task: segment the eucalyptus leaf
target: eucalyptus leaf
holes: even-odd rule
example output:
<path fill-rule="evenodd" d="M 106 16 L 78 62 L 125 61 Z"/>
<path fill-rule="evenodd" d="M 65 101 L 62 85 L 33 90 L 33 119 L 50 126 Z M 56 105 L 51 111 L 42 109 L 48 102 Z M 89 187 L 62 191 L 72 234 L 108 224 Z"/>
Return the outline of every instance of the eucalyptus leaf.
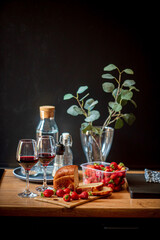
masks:
<path fill-rule="evenodd" d="M 135 101 L 131 99 L 131 101 L 130 99 L 131 103 L 135 106 L 136 109 L 137 107 L 137 105 Z"/>
<path fill-rule="evenodd" d="M 91 131 L 92 127 L 93 126 L 89 123 L 85 122 L 81 124 L 81 131 L 84 133 L 88 132 L 86 131 Z"/>
<path fill-rule="evenodd" d="M 91 111 L 89 116 L 86 118 L 85 119 L 86 122 L 92 122 L 96 120 L 100 117 L 100 115 L 99 111 L 95 110 Z"/>
<path fill-rule="evenodd" d="M 128 90 L 123 90 L 121 93 L 121 99 L 127 100 L 131 100 L 132 96 L 133 96 L 133 92 Z"/>
<path fill-rule="evenodd" d="M 108 93 L 112 92 L 115 88 L 114 84 L 112 83 L 106 82 L 102 84 L 102 89 L 103 87 L 104 92 Z"/>
<path fill-rule="evenodd" d="M 67 113 L 73 116 L 76 116 L 84 114 L 82 113 L 84 112 L 80 109 L 82 108 L 80 108 L 76 105 L 72 105 L 69 109 L 68 107 Z"/>
<path fill-rule="evenodd" d="M 124 124 L 122 119 L 120 117 L 118 120 L 117 118 L 115 125 L 115 129 L 119 129 L 123 127 Z"/>
<path fill-rule="evenodd" d="M 112 93 L 112 96 L 115 98 L 116 97 L 118 88 L 115 88 Z"/>
<path fill-rule="evenodd" d="M 94 102 L 94 99 L 92 98 L 88 99 L 87 99 L 85 103 L 84 108 L 87 110 L 89 110 L 90 105 Z"/>
<path fill-rule="evenodd" d="M 94 100 L 96 101 L 93 101 L 91 105 L 89 106 L 89 110 L 91 110 L 96 106 L 94 105 L 98 104 L 98 100 Z"/>
<path fill-rule="evenodd" d="M 116 112 L 118 112 L 122 110 L 122 108 L 121 104 L 120 104 L 116 102 L 109 102 L 109 106 Z"/>
<path fill-rule="evenodd" d="M 128 89 L 131 91 L 131 90 L 135 90 L 135 91 L 139 92 L 141 91 L 134 86 L 132 86 Z"/>
<path fill-rule="evenodd" d="M 128 69 L 128 68 L 122 71 L 125 72 L 127 74 L 132 74 L 130 75 L 134 74 L 133 70 L 132 69 Z"/>
<path fill-rule="evenodd" d="M 65 94 L 63 98 L 63 100 L 68 100 L 74 97 L 72 94 L 68 93 L 69 94 Z"/>
<path fill-rule="evenodd" d="M 126 123 L 131 126 L 134 122 L 136 119 L 135 115 L 132 113 L 128 113 L 130 114 L 123 114 L 123 116 L 122 116 Z"/>
<path fill-rule="evenodd" d="M 83 86 L 79 87 L 79 88 L 77 92 L 77 94 L 81 94 L 82 93 L 89 88 L 87 87 L 89 86 Z"/>
<path fill-rule="evenodd" d="M 117 69 L 117 68 L 114 64 L 111 64 L 107 65 L 105 68 L 104 66 L 104 71 L 111 71 Z"/>
<path fill-rule="evenodd" d="M 131 86 L 135 85 L 135 81 L 133 80 L 125 80 L 123 84 L 123 86 L 127 87 L 131 87 Z"/>
<path fill-rule="evenodd" d="M 108 73 L 107 74 L 103 74 L 102 77 L 102 78 L 107 79 L 112 79 L 116 78 L 112 75 Z"/>

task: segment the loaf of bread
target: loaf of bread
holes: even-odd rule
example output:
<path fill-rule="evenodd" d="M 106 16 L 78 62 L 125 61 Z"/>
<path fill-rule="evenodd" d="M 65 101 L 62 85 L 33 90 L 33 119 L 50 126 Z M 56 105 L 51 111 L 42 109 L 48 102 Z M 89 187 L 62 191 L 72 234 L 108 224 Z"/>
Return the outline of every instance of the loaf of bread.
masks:
<path fill-rule="evenodd" d="M 101 190 L 95 191 L 92 192 L 92 195 L 95 196 L 105 196 L 111 194 L 113 190 L 112 189 L 112 188 L 105 186 L 103 186 Z"/>
<path fill-rule="evenodd" d="M 69 165 L 62 167 L 56 171 L 53 181 L 53 185 L 54 189 L 58 189 L 67 188 L 67 187 L 75 191 L 76 189 L 79 185 L 78 167 L 77 165 L 76 165 Z"/>

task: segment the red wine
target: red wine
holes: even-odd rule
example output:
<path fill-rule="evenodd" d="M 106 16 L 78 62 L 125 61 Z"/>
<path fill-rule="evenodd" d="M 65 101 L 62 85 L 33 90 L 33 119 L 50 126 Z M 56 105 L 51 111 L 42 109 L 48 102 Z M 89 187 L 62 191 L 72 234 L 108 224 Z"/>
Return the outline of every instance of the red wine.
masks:
<path fill-rule="evenodd" d="M 48 166 L 49 163 L 54 159 L 55 155 L 53 155 L 50 153 L 40 153 L 38 156 L 39 160 L 42 164 L 44 166 Z"/>
<path fill-rule="evenodd" d="M 20 160 L 19 158 L 17 161 L 19 164 L 20 165 L 26 170 L 30 170 L 38 161 L 38 157 L 37 159 L 33 156 L 20 156 Z"/>

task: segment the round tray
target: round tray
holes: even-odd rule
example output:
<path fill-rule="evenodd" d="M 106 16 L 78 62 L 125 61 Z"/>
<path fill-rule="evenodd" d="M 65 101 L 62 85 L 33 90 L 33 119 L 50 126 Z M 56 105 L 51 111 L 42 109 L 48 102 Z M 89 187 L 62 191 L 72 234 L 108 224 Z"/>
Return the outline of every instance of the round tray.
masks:
<path fill-rule="evenodd" d="M 41 173 L 36 176 L 29 176 L 29 182 L 38 183 L 43 183 L 43 173 Z M 13 174 L 18 178 L 22 180 L 26 180 L 26 176 L 21 173 L 21 167 L 18 167 L 13 170 Z M 53 184 L 53 176 L 51 174 L 47 174 L 47 181 L 48 185 L 49 183 Z M 47 169 L 50 168 L 54 168 L 49 166 L 48 165 Z"/>

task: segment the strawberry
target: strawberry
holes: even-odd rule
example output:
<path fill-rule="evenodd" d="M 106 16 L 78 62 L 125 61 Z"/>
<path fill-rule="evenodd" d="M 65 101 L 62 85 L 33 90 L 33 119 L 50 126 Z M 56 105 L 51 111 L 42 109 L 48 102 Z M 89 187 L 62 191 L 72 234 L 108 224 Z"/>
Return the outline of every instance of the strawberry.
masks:
<path fill-rule="evenodd" d="M 112 162 L 111 161 L 110 166 L 113 170 L 117 169 L 118 166 L 116 162 Z"/>
<path fill-rule="evenodd" d="M 114 187 L 115 187 L 113 183 L 110 183 L 106 186 L 111 187 L 114 191 Z"/>
<path fill-rule="evenodd" d="M 113 169 L 110 168 L 110 166 L 106 166 L 105 169 L 106 172 L 109 172 L 113 170 Z"/>
<path fill-rule="evenodd" d="M 120 169 L 121 171 L 122 167 L 125 167 L 124 163 L 120 162 L 117 167 L 118 167 L 119 171 Z"/>
<path fill-rule="evenodd" d="M 110 178 L 113 179 L 117 178 L 119 176 L 115 173 L 114 173 L 112 174 L 111 174 Z"/>
<path fill-rule="evenodd" d="M 41 194 L 41 196 L 50 197 L 53 195 L 53 190 L 47 189 Z"/>
<path fill-rule="evenodd" d="M 122 189 L 121 185 L 116 186 L 114 187 L 114 191 L 120 191 Z"/>
<path fill-rule="evenodd" d="M 58 189 L 56 192 L 56 195 L 59 197 L 63 197 L 65 193 L 62 189 Z"/>
<path fill-rule="evenodd" d="M 63 190 L 65 194 L 69 194 L 71 190 L 68 188 L 66 188 Z"/>
<path fill-rule="evenodd" d="M 74 191 L 70 194 L 70 195 L 73 201 L 74 200 L 78 200 L 79 198 L 78 194 Z"/>
<path fill-rule="evenodd" d="M 67 202 L 71 201 L 70 200 L 70 195 L 68 194 L 64 194 L 63 196 L 63 200 Z"/>
<path fill-rule="evenodd" d="M 88 192 L 84 191 L 78 196 L 82 199 L 88 199 Z"/>

